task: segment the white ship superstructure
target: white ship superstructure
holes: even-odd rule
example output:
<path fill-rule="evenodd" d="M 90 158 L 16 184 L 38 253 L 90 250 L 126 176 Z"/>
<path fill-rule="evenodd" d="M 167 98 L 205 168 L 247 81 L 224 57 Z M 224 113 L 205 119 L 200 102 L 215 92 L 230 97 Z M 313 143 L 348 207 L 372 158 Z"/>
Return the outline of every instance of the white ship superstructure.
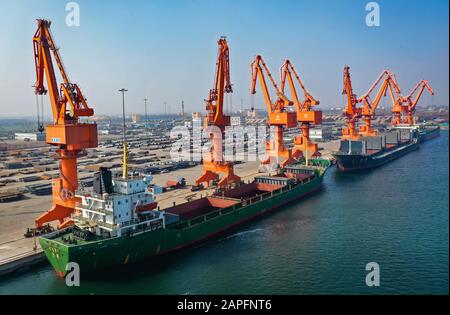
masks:
<path fill-rule="evenodd" d="M 125 178 L 117 178 L 111 179 L 110 171 L 106 170 L 101 170 L 97 176 L 98 183 L 95 185 L 92 193 L 83 192 L 77 195 L 80 200 L 76 206 L 76 213 L 72 217 L 76 225 L 83 228 L 88 228 L 90 232 L 98 236 L 110 236 L 108 237 L 120 236 L 124 234 L 134 234 L 152 229 L 161 228 L 165 228 L 165 213 L 156 209 L 155 192 L 160 190 L 160 188 L 152 184 L 153 177 L 149 175 Z"/>

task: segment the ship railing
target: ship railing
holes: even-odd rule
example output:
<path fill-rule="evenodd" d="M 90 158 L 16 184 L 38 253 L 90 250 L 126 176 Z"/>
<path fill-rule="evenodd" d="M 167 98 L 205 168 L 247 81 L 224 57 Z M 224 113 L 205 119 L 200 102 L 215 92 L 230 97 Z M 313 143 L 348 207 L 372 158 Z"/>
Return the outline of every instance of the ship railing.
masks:
<path fill-rule="evenodd" d="M 232 206 L 226 208 L 222 208 L 218 210 L 208 213 L 199 217 L 194 218 L 189 220 L 177 223 L 171 226 L 171 228 L 176 229 L 182 229 L 188 227 L 194 226 L 195 225 L 212 219 L 217 217 L 234 211 L 239 209 L 243 207 L 243 203 L 239 203 Z"/>
<path fill-rule="evenodd" d="M 80 194 L 77 193 L 76 195 L 82 197 L 91 198 L 104 203 L 108 201 L 114 200 L 113 199 L 113 197 L 116 196 L 120 196 L 123 194 L 115 192 L 114 192 L 106 194 L 107 193 L 103 194 L 104 195 L 92 192 L 88 195 Z M 142 192 L 144 192 L 143 190 Z"/>
<path fill-rule="evenodd" d="M 140 222 L 136 219 L 133 219 L 131 220 L 120 224 L 120 228 L 128 227 L 128 226 L 137 224 L 138 223 Z"/>
<path fill-rule="evenodd" d="M 313 175 L 299 181 L 298 180 L 298 184 L 302 185 L 305 184 L 309 183 L 310 181 L 316 177 L 316 176 L 315 172 L 314 174 L 311 174 Z"/>
<path fill-rule="evenodd" d="M 148 223 L 154 221 L 158 221 L 158 220 L 162 221 L 162 218 L 158 217 L 154 217 L 148 220 L 144 221 L 137 219 L 133 219 L 129 221 L 123 223 L 122 222 L 120 226 L 121 228 L 126 227 L 133 225 L 136 225 Z"/>
<path fill-rule="evenodd" d="M 245 205 L 250 205 L 259 202 L 268 198 L 276 194 L 280 194 L 283 190 L 279 188 L 278 193 L 271 192 L 267 192 L 246 200 L 242 200 L 242 202 L 229 207 L 220 209 L 209 213 L 199 217 L 194 218 L 185 222 L 178 223 L 173 228 L 180 229 L 187 227 L 191 227 L 197 224 L 199 224 L 219 216 L 233 212 L 241 208 Z M 239 200 L 234 198 L 228 198 L 234 201 Z M 225 196 L 220 198 L 226 198 Z"/>
<path fill-rule="evenodd" d="M 72 214 L 71 217 L 74 221 L 79 221 L 77 222 L 83 223 L 89 225 L 97 225 L 101 227 L 103 227 L 107 229 L 112 230 L 116 228 L 116 226 L 112 224 L 101 221 L 94 221 L 84 217 L 76 214 Z"/>
<path fill-rule="evenodd" d="M 80 210 L 91 212 L 96 212 L 104 214 L 108 214 L 112 212 L 112 210 L 105 209 L 97 207 L 91 207 L 84 205 L 81 203 L 76 203 L 75 205 L 75 209 Z"/>
<path fill-rule="evenodd" d="M 126 226 L 121 226 L 120 229 L 122 231 L 122 235 L 132 236 L 146 232 L 153 231 L 160 229 L 164 227 L 162 219 L 155 219 L 155 220 L 139 222 L 140 223 L 133 226 L 128 225 Z"/>
<path fill-rule="evenodd" d="M 224 200 L 227 200 L 237 202 L 235 201 L 239 202 L 242 200 L 237 198 L 228 197 L 221 195 L 213 195 L 212 197 Z"/>
<path fill-rule="evenodd" d="M 101 227 L 102 227 L 106 228 L 110 230 L 114 230 L 116 227 L 115 225 L 108 223 L 100 221 L 95 221 L 95 223 L 96 223 Z"/>
<path fill-rule="evenodd" d="M 198 217 L 182 222 L 174 224 L 171 228 L 176 229 L 181 229 L 191 227 L 193 226 L 215 218 L 219 216 L 233 212 L 245 206 L 251 205 L 257 203 L 274 196 L 292 190 L 296 185 L 289 184 L 278 189 L 270 192 L 266 192 L 258 195 L 249 199 L 240 200 L 241 202 L 232 206 L 225 208 L 220 209 Z M 225 199 L 235 201 L 240 199 L 226 197 L 222 196 L 213 196 Z M 314 177 L 314 176 L 306 178 L 301 183 L 307 183 L 311 181 Z"/>
<path fill-rule="evenodd" d="M 235 201 L 239 201 L 244 204 L 252 204 L 256 202 L 261 201 L 273 196 L 292 189 L 293 185 L 289 184 L 290 185 L 284 186 L 276 190 L 263 193 L 247 199 L 241 199 L 222 196 L 218 195 L 214 195 L 215 198 L 219 198 L 225 200 Z"/>
<path fill-rule="evenodd" d="M 275 190 L 258 195 L 247 200 L 245 200 L 246 204 L 250 205 L 264 200 L 270 197 L 272 197 L 283 193 L 291 190 L 296 186 L 300 184 L 302 185 L 311 182 L 313 178 L 314 179 L 316 175 L 314 173 L 314 175 L 300 181 L 299 180 L 297 184 L 291 184 L 287 185 Z"/>
<path fill-rule="evenodd" d="M 104 201 L 103 198 L 104 197 L 100 194 L 98 194 L 94 192 L 85 193 L 87 192 L 83 189 L 79 189 L 75 191 L 75 195 L 78 197 L 84 197 L 88 199 L 90 198 L 99 200 L 100 201 Z"/>

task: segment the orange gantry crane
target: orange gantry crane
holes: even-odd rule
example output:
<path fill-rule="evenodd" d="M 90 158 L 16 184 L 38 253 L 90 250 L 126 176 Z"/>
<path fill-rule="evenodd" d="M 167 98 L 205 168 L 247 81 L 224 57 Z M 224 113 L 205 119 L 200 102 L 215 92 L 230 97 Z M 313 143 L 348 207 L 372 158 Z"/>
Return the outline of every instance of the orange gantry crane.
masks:
<path fill-rule="evenodd" d="M 376 108 L 384 95 L 385 97 L 388 88 L 389 82 L 394 78 L 390 71 L 384 70 L 377 79 L 367 92 L 356 101 L 363 104 L 361 114 L 364 120 L 364 125 L 359 125 L 359 132 L 360 136 L 376 136 L 378 133 L 378 131 L 372 128 L 372 120 L 375 115 Z M 370 95 L 380 83 L 382 82 L 379 90 L 374 100 L 371 100 Z"/>
<path fill-rule="evenodd" d="M 356 96 L 353 91 L 350 73 L 350 67 L 345 65 L 344 70 L 343 80 L 344 86 L 342 94 L 346 95 L 347 99 L 346 107 L 344 113 L 347 119 L 347 127 L 342 128 L 342 138 L 348 140 L 357 140 L 360 136 L 356 126 L 357 121 L 361 118 L 362 112 L 361 108 L 358 105 L 358 100 Z"/>
<path fill-rule="evenodd" d="M 33 38 L 35 67 L 36 72 L 35 95 L 42 95 L 49 94 L 53 117 L 53 122 L 46 126 L 46 143 L 58 147 L 57 154 L 60 161 L 60 177 L 52 180 L 52 194 L 53 204 L 52 208 L 40 216 L 35 221 L 36 228 L 41 228 L 46 222 L 59 221 L 58 228 L 62 228 L 72 223 L 70 216 L 74 211 L 78 198 L 74 195 L 78 187 L 77 159 L 85 149 L 97 147 L 98 143 L 96 124 L 84 123 L 80 122 L 78 118 L 93 116 L 94 112 L 88 105 L 85 98 L 77 84 L 71 83 L 65 70 L 57 48 L 50 31 L 51 21 L 38 19 L 38 28 Z M 52 58 L 52 54 L 60 72 L 63 82 L 58 86 Z M 47 87 L 45 87 L 44 78 L 46 76 Z"/>
<path fill-rule="evenodd" d="M 210 90 L 208 99 L 206 100 L 206 109 L 209 113 L 205 118 L 205 126 L 217 126 L 220 130 L 220 136 L 213 132 L 210 134 L 211 144 L 211 159 L 203 159 L 203 173 L 196 181 L 196 186 L 205 183 L 208 187 L 212 181 L 218 181 L 218 186 L 222 188 L 231 184 L 240 182 L 240 177 L 234 174 L 234 167 L 232 162 L 225 161 L 222 148 L 223 144 L 222 140 L 225 132 L 225 127 L 230 125 L 230 117 L 224 114 L 223 108 L 225 93 L 232 93 L 232 86 L 230 78 L 230 71 L 229 48 L 225 37 L 221 37 L 218 42 L 219 48 L 216 69 L 214 87 Z M 219 173 L 225 174 L 219 181 Z"/>
<path fill-rule="evenodd" d="M 396 126 L 402 123 L 402 114 L 404 110 L 404 99 L 402 95 L 401 96 L 401 91 L 397 82 L 395 76 L 391 76 L 391 77 L 388 83 L 388 89 L 392 103 L 392 112 L 393 116 L 392 117 L 391 124 L 392 126 Z"/>
<path fill-rule="evenodd" d="M 251 64 L 251 73 L 252 79 L 251 94 L 256 94 L 256 83 L 259 76 L 260 85 L 264 96 L 265 103 L 268 113 L 268 122 L 271 128 L 275 128 L 274 133 L 269 142 L 266 142 L 266 160 L 262 161 L 262 164 L 272 164 L 274 159 L 278 164 L 281 157 L 285 159 L 279 166 L 283 167 L 296 161 L 295 160 L 292 155 L 292 151 L 288 148 L 284 147 L 283 140 L 284 128 L 292 128 L 297 126 L 296 113 L 287 111 L 288 107 L 293 105 L 293 102 L 286 97 L 283 92 L 279 89 L 262 57 L 258 54 Z M 272 103 L 264 75 L 264 71 L 270 79 L 277 95 L 276 102 Z"/>
<path fill-rule="evenodd" d="M 292 98 L 296 111 L 297 121 L 300 125 L 302 133 L 301 136 L 295 136 L 294 141 L 294 145 L 292 151 L 292 155 L 296 160 L 303 156 L 312 157 L 320 156 L 317 144 L 310 141 L 310 125 L 312 124 L 317 125 L 322 123 L 322 112 L 314 110 L 313 107 L 318 105 L 321 103 L 311 95 L 305 87 L 290 60 L 286 59 L 280 70 L 281 82 L 280 86 L 282 94 L 284 93 L 286 81 L 287 78 L 290 87 Z M 299 100 L 298 94 L 296 90 L 292 74 L 294 75 L 302 90 L 304 95 L 304 99 L 303 102 Z"/>
<path fill-rule="evenodd" d="M 403 121 L 404 124 L 413 125 L 415 124 L 413 120 L 413 115 L 415 111 L 417 105 L 425 89 L 427 89 L 431 95 L 434 95 L 434 92 L 427 80 L 422 80 L 416 84 L 416 85 L 412 90 L 407 96 L 402 99 L 406 104 L 402 107 L 404 116 Z M 415 93 L 417 95 L 414 97 Z"/>

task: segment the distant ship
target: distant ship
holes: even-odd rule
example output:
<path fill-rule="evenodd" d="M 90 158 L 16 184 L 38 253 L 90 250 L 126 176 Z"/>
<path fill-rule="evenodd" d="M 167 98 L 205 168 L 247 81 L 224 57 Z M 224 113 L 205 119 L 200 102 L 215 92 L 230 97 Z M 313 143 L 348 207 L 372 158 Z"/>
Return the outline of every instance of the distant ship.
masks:
<path fill-rule="evenodd" d="M 376 136 L 366 137 L 362 137 L 358 140 L 341 140 L 339 151 L 332 153 L 337 162 L 338 169 L 345 172 L 350 171 L 356 171 L 376 168 L 419 148 L 420 134 L 416 128 L 394 128 L 394 129 Z"/>
<path fill-rule="evenodd" d="M 419 140 L 420 142 L 424 142 L 430 140 L 439 136 L 440 134 L 440 127 L 435 125 L 429 125 L 423 124 L 425 125 L 420 125 L 418 126 L 419 136 Z"/>

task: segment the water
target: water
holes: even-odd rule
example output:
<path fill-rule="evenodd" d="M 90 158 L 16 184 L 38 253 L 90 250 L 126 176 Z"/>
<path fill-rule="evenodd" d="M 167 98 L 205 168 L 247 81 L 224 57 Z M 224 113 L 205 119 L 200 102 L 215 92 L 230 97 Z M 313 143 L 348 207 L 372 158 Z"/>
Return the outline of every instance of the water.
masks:
<path fill-rule="evenodd" d="M 298 203 L 197 247 L 128 267 L 124 270 L 113 272 L 88 279 L 82 278 L 80 288 L 70 288 L 46 265 L 0 280 L 0 294 L 168 294 L 417 294 L 421 293 L 448 294 L 448 285 L 449 173 L 448 132 L 443 131 L 440 137 L 423 144 L 420 149 L 374 171 L 358 174 L 339 174 L 334 167 L 327 173 L 322 191 Z M 365 267 L 368 262 L 376 262 L 380 265 L 381 287 L 371 289 L 365 285 Z"/>

